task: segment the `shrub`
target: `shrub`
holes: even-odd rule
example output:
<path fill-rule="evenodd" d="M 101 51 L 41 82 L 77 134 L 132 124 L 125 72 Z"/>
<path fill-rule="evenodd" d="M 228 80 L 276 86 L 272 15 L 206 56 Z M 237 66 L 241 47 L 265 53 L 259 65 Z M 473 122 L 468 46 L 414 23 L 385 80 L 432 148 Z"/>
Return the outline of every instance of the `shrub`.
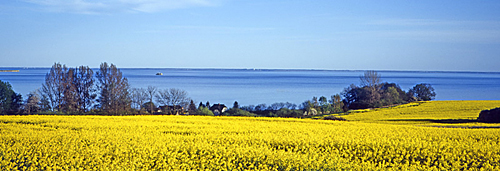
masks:
<path fill-rule="evenodd" d="M 494 108 L 496 109 L 486 110 L 481 111 L 477 120 L 481 122 L 492 123 L 500 123 L 500 108 Z"/>
<path fill-rule="evenodd" d="M 229 116 L 255 116 L 253 117 L 259 116 L 259 115 L 252 113 L 249 112 L 238 108 L 230 108 L 232 109 L 228 110 L 224 113 L 224 115 Z"/>
<path fill-rule="evenodd" d="M 342 121 L 346 121 L 346 119 L 341 117 L 337 117 L 332 115 L 330 115 L 325 117 L 322 119 L 327 120 L 331 120 Z"/>
<path fill-rule="evenodd" d="M 283 108 L 279 110 L 276 113 L 277 116 L 282 117 L 301 117 L 303 115 L 303 111 L 299 110 L 292 110 L 287 108 Z"/>
<path fill-rule="evenodd" d="M 206 107 L 200 107 L 194 115 L 203 115 L 210 116 L 214 116 L 213 112 Z"/>

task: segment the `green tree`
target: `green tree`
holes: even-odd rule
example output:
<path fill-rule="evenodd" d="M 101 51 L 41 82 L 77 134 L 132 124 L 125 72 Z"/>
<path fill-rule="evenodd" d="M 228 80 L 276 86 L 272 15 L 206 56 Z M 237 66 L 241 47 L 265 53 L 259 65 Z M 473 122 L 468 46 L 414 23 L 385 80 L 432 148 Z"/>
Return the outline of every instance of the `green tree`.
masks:
<path fill-rule="evenodd" d="M 395 87 L 390 87 L 385 91 L 384 96 L 385 96 L 384 99 L 386 101 L 387 105 L 396 104 L 401 103 L 401 100 L 400 95 Z"/>
<path fill-rule="evenodd" d="M 328 109 L 330 108 L 330 104 L 328 102 L 327 98 L 325 96 L 321 96 L 318 101 L 319 101 L 320 106 L 322 114 L 325 114 L 331 111 Z"/>
<path fill-rule="evenodd" d="M 214 116 L 213 112 L 209 109 L 206 107 L 202 107 L 198 108 L 198 109 L 196 113 L 196 115 L 201 115 Z"/>
<path fill-rule="evenodd" d="M 239 109 L 239 105 L 237 101 L 236 100 L 233 104 L 233 108 L 235 108 Z"/>
<path fill-rule="evenodd" d="M 315 115 L 317 114 L 317 110 L 315 109 L 314 104 L 314 103 L 310 101 L 312 100 L 308 100 L 302 103 L 302 108 L 304 111 L 305 115 Z"/>
<path fill-rule="evenodd" d="M 351 84 L 348 88 L 345 88 L 342 94 L 346 103 L 344 103 L 347 107 L 351 109 L 355 109 L 375 107 L 380 107 L 383 105 L 382 98 L 383 91 L 381 89 L 382 84 L 380 84 L 381 78 L 379 74 L 375 71 L 366 71 L 362 77 L 360 75 L 361 87 L 356 86 Z"/>
<path fill-rule="evenodd" d="M 383 83 L 376 86 L 376 89 L 371 88 L 366 86 L 364 87 L 358 87 L 354 85 L 344 89 L 342 93 L 344 97 L 344 104 L 347 108 L 352 109 L 371 108 L 403 103 L 412 101 L 410 97 L 409 99 L 407 93 L 402 90 L 397 84 L 393 83 Z"/>
<path fill-rule="evenodd" d="M 322 106 L 327 104 L 328 102 L 327 98 L 325 96 L 321 96 L 319 99 L 320 105 Z"/>
<path fill-rule="evenodd" d="M 188 110 L 189 114 L 191 114 L 196 113 L 197 109 L 196 105 L 195 105 L 193 100 L 191 100 L 189 105 Z"/>
<path fill-rule="evenodd" d="M 22 104 L 22 97 L 21 95 L 14 92 L 10 83 L 6 82 L 4 82 L 0 80 L 0 114 L 18 114 L 20 110 L 20 108 Z"/>
<path fill-rule="evenodd" d="M 383 94 L 382 96 L 384 103 L 384 105 L 401 104 L 402 103 L 409 102 L 410 100 L 407 96 L 405 91 L 403 91 L 400 87 L 400 86 L 395 83 L 384 83 L 382 84 L 381 85 L 381 90 Z"/>
<path fill-rule="evenodd" d="M 303 111 L 299 110 L 294 110 L 286 108 L 283 108 L 279 110 L 276 113 L 276 115 L 279 117 L 302 117 L 303 113 Z"/>
<path fill-rule="evenodd" d="M 334 95 L 331 96 L 331 100 L 330 102 L 332 106 L 332 112 L 336 113 L 341 112 L 343 111 L 344 105 L 344 104 L 340 95 L 338 94 Z"/>
<path fill-rule="evenodd" d="M 237 108 L 232 108 L 228 110 L 224 113 L 224 115 L 229 116 L 251 116 L 255 117 L 259 115 L 252 113 L 248 111 Z"/>
<path fill-rule="evenodd" d="M 436 95 L 435 91 L 434 93 L 434 87 L 433 89 L 432 85 L 426 83 L 422 83 L 414 86 L 410 91 L 419 101 L 429 101 L 434 99 Z"/>

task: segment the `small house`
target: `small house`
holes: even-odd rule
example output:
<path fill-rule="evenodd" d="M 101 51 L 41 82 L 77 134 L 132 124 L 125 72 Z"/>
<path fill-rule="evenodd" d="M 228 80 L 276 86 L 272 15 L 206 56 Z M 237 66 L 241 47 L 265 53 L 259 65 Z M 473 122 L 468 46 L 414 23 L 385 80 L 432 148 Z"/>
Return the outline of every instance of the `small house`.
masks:
<path fill-rule="evenodd" d="M 220 104 L 215 104 L 210 107 L 210 110 L 215 114 L 213 115 L 218 116 L 220 115 L 228 109 L 224 104 L 222 104 L 218 103 Z"/>
<path fill-rule="evenodd" d="M 159 112 L 164 114 L 175 115 L 183 114 L 184 112 L 184 108 L 182 106 L 178 105 L 167 105 L 163 106 L 159 106 Z"/>

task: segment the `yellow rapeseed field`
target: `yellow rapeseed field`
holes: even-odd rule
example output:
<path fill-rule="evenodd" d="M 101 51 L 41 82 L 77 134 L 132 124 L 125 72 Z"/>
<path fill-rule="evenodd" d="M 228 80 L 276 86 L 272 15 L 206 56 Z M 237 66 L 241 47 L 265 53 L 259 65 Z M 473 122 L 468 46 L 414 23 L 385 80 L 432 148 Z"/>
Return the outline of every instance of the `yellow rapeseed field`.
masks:
<path fill-rule="evenodd" d="M 0 170 L 500 170 L 500 129 L 472 129 L 435 127 L 418 124 L 390 124 L 396 120 L 416 118 L 421 119 L 466 119 L 478 114 L 484 108 L 491 108 L 500 105 L 499 101 L 487 102 L 461 101 L 463 102 L 433 102 L 409 104 L 391 109 L 383 109 L 350 114 L 344 117 L 354 121 L 335 121 L 304 119 L 277 118 L 223 117 L 195 116 L 0 116 Z M 377 118 L 376 112 L 387 115 L 381 119 L 368 119 L 364 123 L 362 118 Z M 390 116 L 390 110 L 397 111 L 402 117 Z M 446 110 L 446 112 L 430 112 L 429 109 Z M 419 113 L 403 113 L 409 109 Z M 443 108 L 448 103 L 454 103 Z"/>
<path fill-rule="evenodd" d="M 474 122 L 478 116 L 480 111 L 497 107 L 500 107 L 500 101 L 433 101 L 429 102 L 417 102 L 396 106 L 391 108 L 371 109 L 372 110 L 367 109 L 354 111 L 348 115 L 341 116 L 351 121 L 370 122 L 392 124 L 429 125 L 467 126 L 500 126 L 500 124 L 487 124 Z"/>

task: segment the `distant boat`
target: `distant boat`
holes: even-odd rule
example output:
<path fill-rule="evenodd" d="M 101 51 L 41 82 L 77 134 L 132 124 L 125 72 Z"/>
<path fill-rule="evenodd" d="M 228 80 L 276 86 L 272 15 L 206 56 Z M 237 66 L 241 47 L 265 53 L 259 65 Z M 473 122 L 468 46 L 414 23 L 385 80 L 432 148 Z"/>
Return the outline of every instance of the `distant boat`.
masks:
<path fill-rule="evenodd" d="M 159 72 L 157 73 L 155 74 L 157 75 L 163 75 L 163 73 Z"/>

